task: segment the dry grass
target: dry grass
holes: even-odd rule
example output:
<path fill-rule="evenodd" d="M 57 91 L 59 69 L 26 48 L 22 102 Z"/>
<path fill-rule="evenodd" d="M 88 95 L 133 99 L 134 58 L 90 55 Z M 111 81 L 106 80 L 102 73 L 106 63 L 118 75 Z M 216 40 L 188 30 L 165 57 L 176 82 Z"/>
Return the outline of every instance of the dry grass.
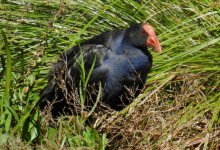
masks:
<path fill-rule="evenodd" d="M 100 131 L 108 133 L 110 142 L 109 145 L 109 149 L 168 149 L 203 149 L 201 148 L 218 149 L 220 146 L 220 128 L 219 124 L 215 124 L 211 130 L 208 129 L 211 121 L 212 115 L 210 111 L 204 113 L 204 115 L 196 116 L 192 119 L 185 122 L 181 122 L 181 119 L 186 111 L 200 103 L 205 103 L 206 99 L 207 99 L 204 87 L 206 83 L 202 82 L 202 75 L 199 76 L 195 74 L 186 74 L 174 78 L 165 86 L 151 96 L 147 98 L 146 102 L 141 105 L 130 108 L 127 113 L 115 113 L 114 115 L 103 118 L 97 126 Z"/>

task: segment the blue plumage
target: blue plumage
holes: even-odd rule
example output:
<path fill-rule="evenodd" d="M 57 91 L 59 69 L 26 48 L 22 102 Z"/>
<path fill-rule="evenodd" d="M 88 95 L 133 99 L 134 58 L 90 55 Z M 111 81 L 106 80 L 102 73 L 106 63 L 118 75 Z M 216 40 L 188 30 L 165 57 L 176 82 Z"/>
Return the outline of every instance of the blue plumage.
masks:
<path fill-rule="evenodd" d="M 95 67 L 92 73 L 89 81 L 89 85 L 96 85 L 101 82 L 103 89 L 103 93 L 102 102 L 114 109 L 119 110 L 123 108 L 123 106 L 129 104 L 131 99 L 134 98 L 130 95 L 136 96 L 139 94 L 141 89 L 142 89 L 152 65 L 152 57 L 147 48 L 146 44 L 152 35 L 151 26 L 144 24 L 136 24 L 125 30 L 115 30 L 103 33 L 93 38 L 82 43 L 78 46 L 73 47 L 61 55 L 57 63 L 54 64 L 50 73 L 48 83 L 41 95 L 41 108 L 45 108 L 48 102 L 56 101 L 52 108 L 52 112 L 55 116 L 60 113 L 64 113 L 71 109 L 68 105 L 68 101 L 71 97 L 67 94 L 72 92 L 79 84 L 80 76 L 79 66 L 76 60 L 80 57 L 80 50 L 81 48 L 85 61 L 85 68 L 87 73 L 88 73 L 92 65 L 94 58 L 96 57 Z M 161 50 L 160 45 L 155 45 L 156 49 Z M 135 93 L 129 93 L 127 89 L 132 89 Z M 68 89 L 66 91 L 62 90 L 62 86 Z M 150 46 L 154 45 L 151 41 Z M 150 31 L 148 34 L 148 27 Z"/>

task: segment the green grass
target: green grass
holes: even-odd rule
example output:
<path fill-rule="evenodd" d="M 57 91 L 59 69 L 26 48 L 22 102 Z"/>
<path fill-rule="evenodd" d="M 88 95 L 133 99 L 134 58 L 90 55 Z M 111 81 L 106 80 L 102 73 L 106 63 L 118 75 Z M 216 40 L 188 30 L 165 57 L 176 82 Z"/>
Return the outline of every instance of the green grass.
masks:
<path fill-rule="evenodd" d="M 185 1 L 176 0 L 172 1 L 137 1 L 133 0 L 123 1 L 116 0 L 96 1 L 88 0 L 84 1 L 58 0 L 47 1 L 37 0 L 19 1 L 0 1 L 0 27 L 2 31 L 0 37 L 0 135 L 0 144 L 2 148 L 20 149 L 24 148 L 29 149 L 37 148 L 42 149 L 62 149 L 77 148 L 104 149 L 107 143 L 113 149 L 118 149 L 119 146 L 125 149 L 150 149 L 165 148 L 170 149 L 180 148 L 217 149 L 219 144 L 219 138 L 220 86 L 220 7 L 220 2 L 212 0 L 200 1 L 199 0 Z M 148 78 L 145 90 L 132 104 L 120 112 L 112 112 L 98 117 L 96 123 L 92 126 L 79 123 L 80 117 L 62 117 L 54 124 L 50 124 L 46 114 L 42 114 L 37 107 L 40 92 L 46 84 L 47 75 L 52 64 L 63 51 L 78 43 L 102 32 L 116 28 L 126 28 L 134 22 L 147 22 L 154 26 L 163 48 L 163 54 L 158 54 L 152 51 L 154 61 L 153 68 Z M 88 80 L 84 77 L 85 82 Z"/>

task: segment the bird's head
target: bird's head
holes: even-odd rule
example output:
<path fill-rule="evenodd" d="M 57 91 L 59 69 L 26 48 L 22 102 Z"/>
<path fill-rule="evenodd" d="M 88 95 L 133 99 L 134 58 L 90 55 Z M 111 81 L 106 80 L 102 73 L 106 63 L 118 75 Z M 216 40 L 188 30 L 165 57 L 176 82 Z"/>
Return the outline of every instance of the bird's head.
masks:
<path fill-rule="evenodd" d="M 137 24 L 132 26 L 128 29 L 129 33 L 129 37 L 133 45 L 140 47 L 147 46 L 145 47 L 150 47 L 159 52 L 162 52 L 162 49 L 159 41 L 157 37 L 153 27 L 151 25 L 144 23 L 140 24 Z"/>

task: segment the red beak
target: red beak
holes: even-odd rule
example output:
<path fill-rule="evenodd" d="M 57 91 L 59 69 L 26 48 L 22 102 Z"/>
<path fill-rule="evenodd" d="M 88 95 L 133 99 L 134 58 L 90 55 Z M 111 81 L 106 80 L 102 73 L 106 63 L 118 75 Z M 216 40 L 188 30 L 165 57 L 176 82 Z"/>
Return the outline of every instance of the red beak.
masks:
<path fill-rule="evenodd" d="M 148 24 L 144 24 L 143 26 L 144 32 L 145 33 L 148 35 L 148 38 L 146 42 L 146 46 L 152 47 L 154 49 L 159 52 L 162 52 L 162 48 L 158 39 L 154 30 L 152 26 Z"/>
<path fill-rule="evenodd" d="M 162 52 L 162 49 L 158 39 L 157 36 L 149 36 L 147 41 L 146 44 L 148 46 L 153 48 L 154 49 L 159 52 Z"/>

